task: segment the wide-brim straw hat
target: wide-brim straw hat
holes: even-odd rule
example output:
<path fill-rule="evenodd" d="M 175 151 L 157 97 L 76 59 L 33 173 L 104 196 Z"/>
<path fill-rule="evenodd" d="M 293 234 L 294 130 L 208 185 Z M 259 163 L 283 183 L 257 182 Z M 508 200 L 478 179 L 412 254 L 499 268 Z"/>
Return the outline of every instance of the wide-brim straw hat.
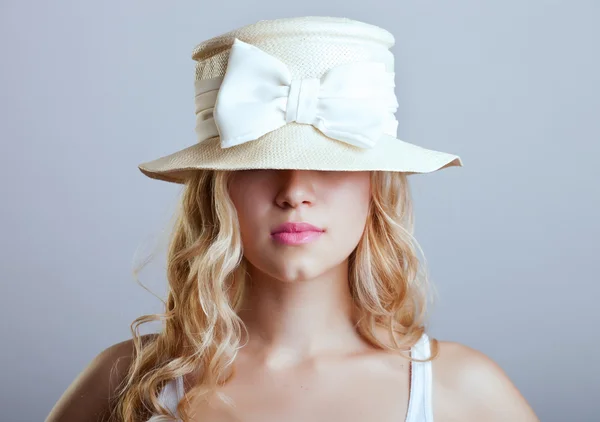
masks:
<path fill-rule="evenodd" d="M 394 56 L 389 50 L 395 43 L 394 36 L 383 28 L 351 19 L 336 17 L 308 16 L 259 21 L 202 42 L 194 48 L 192 58 L 196 61 L 195 82 L 196 126 L 197 140 L 193 145 L 170 154 L 139 165 L 139 169 L 150 178 L 183 184 L 191 172 L 200 169 L 236 170 L 251 169 L 284 169 L 350 171 L 396 171 L 410 174 L 431 172 L 445 168 L 463 165 L 460 156 L 425 148 L 396 138 L 397 123 L 394 114 L 398 105 L 394 91 Z"/>

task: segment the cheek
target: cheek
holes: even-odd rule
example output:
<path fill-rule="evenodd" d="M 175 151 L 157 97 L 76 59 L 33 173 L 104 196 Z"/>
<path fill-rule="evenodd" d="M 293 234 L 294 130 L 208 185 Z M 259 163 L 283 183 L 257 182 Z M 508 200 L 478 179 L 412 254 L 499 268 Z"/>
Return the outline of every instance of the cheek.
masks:
<path fill-rule="evenodd" d="M 242 239 L 246 245 L 250 239 L 256 238 L 257 235 L 261 228 L 259 223 L 264 222 L 266 217 L 264 215 L 267 211 L 264 205 L 264 201 L 261 201 L 260 196 L 250 190 L 236 192 L 232 198 L 238 217 Z"/>
<path fill-rule="evenodd" d="M 335 218 L 333 219 L 332 234 L 339 248 L 346 250 L 347 255 L 351 253 L 358 243 L 364 231 L 369 209 L 369 191 L 356 190 L 340 199 Z"/>
<path fill-rule="evenodd" d="M 328 219 L 329 234 L 326 247 L 329 258 L 335 263 L 341 262 L 349 256 L 359 243 L 363 234 L 368 215 L 371 191 L 369 173 L 354 173 L 349 175 L 343 174 L 344 179 L 335 183 L 325 197 Z"/>
<path fill-rule="evenodd" d="M 256 267 L 265 269 L 266 264 L 278 250 L 275 250 L 270 237 L 270 228 L 273 222 L 272 220 L 273 206 L 269 195 L 259 189 L 252 189 L 259 184 L 251 184 L 232 192 L 232 200 L 236 209 L 237 213 L 244 256 Z"/>

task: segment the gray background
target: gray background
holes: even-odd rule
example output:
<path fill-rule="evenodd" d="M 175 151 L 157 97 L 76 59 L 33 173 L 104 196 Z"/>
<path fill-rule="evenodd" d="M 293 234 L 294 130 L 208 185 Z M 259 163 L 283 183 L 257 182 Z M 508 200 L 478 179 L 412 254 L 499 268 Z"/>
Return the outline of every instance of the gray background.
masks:
<path fill-rule="evenodd" d="M 141 274 L 141 281 L 160 296 L 165 295 L 163 234 L 181 188 L 143 177 L 136 165 L 195 143 L 191 49 L 204 39 L 261 19 L 309 15 L 350 17 L 381 26 L 394 33 L 400 139 L 460 155 L 466 166 L 413 177 L 417 235 L 426 255 L 431 278 L 438 288 L 438 301 L 432 312 L 432 334 L 441 339 L 461 342 L 486 353 L 503 367 L 543 421 L 598 421 L 600 396 L 598 282 L 600 112 L 599 1 L 467 0 L 443 1 L 262 1 L 252 7 L 245 1 L 2 1 L 0 12 L 1 82 L 0 249 L 2 311 L 0 359 L 2 374 L 0 404 L 2 421 L 41 421 L 69 384 L 101 349 L 129 337 L 129 325 L 136 316 L 161 310 L 161 302 L 136 283 L 131 270 L 158 243 L 158 255 Z"/>

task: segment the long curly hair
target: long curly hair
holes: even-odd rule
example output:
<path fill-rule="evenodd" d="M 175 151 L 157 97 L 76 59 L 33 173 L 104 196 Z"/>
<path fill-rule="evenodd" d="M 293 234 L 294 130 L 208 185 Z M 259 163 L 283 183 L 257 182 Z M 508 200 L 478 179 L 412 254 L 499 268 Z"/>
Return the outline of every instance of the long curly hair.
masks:
<path fill-rule="evenodd" d="M 227 398 L 216 390 L 232 376 L 237 352 L 243 345 L 246 329 L 237 314 L 244 296 L 246 267 L 236 210 L 227 190 L 233 171 L 215 170 L 199 170 L 191 173 L 184 185 L 174 218 L 174 227 L 170 234 L 167 261 L 168 290 L 164 313 L 145 315 L 136 318 L 131 325 L 134 347 L 133 360 L 113 399 L 111 421 L 128 422 L 146 421 L 153 415 L 162 415 L 151 420 L 175 420 L 173 415 L 158 402 L 159 392 L 167 382 L 190 373 L 199 373 L 199 382 L 178 404 L 177 411 L 184 422 L 190 419 L 184 405 L 189 397 L 216 395 L 230 404 Z M 429 284 L 424 255 L 421 263 L 417 254 L 421 249 L 413 236 L 413 209 L 407 174 L 399 172 L 375 171 L 371 173 L 371 196 L 366 226 L 358 245 L 349 257 L 349 287 L 359 315 L 356 330 L 376 348 L 395 351 L 412 361 L 424 362 L 434 359 L 438 353 L 438 340 L 431 338 L 431 353 L 428 359 L 419 360 L 403 352 L 414 345 L 426 330 L 428 302 L 433 292 Z M 163 330 L 148 339 L 143 339 L 139 332 L 140 324 L 163 320 Z M 385 327 L 392 341 L 384 344 L 375 335 L 376 327 Z"/>

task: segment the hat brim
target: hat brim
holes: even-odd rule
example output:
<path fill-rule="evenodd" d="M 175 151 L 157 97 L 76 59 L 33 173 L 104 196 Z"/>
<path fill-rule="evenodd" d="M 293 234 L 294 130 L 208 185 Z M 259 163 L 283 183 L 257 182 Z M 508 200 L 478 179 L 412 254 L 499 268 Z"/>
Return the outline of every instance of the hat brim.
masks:
<path fill-rule="evenodd" d="M 201 169 L 232 170 L 257 169 L 288 169 L 342 171 L 392 171 L 409 173 L 428 173 L 454 166 L 463 167 L 461 158 L 456 155 L 424 148 L 398 139 L 389 135 L 383 135 L 373 149 L 362 149 L 328 137 L 311 125 L 291 122 L 252 141 L 229 148 L 221 148 L 219 136 L 214 137 L 171 154 L 139 165 L 141 172 L 150 178 L 177 183 L 185 183 L 191 172 Z"/>

